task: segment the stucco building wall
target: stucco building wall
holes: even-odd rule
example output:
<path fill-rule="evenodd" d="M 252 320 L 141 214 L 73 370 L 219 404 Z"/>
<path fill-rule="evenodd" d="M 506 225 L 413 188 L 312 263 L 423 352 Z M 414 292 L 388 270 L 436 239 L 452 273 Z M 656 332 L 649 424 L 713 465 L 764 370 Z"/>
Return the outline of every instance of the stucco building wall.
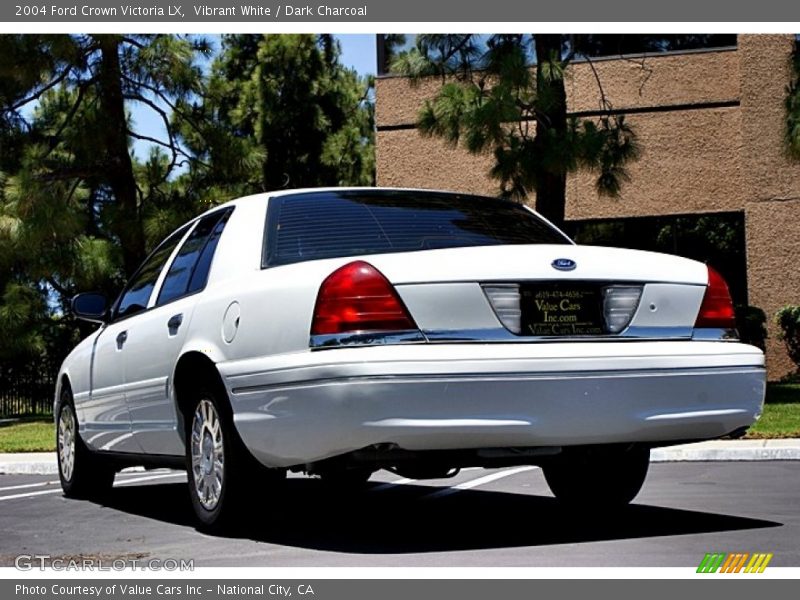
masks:
<path fill-rule="evenodd" d="M 785 88 L 791 77 L 790 57 L 794 47 L 794 35 L 740 35 L 737 48 L 631 58 L 599 59 L 570 65 L 565 76 L 569 111 L 591 119 L 601 108 L 598 78 L 613 109 L 625 111 L 628 122 L 635 128 L 643 152 L 630 168 L 631 181 L 625 185 L 619 198 L 599 197 L 592 173 L 581 172 L 568 176 L 566 218 L 574 220 L 740 211 L 745 213 L 749 303 L 764 309 L 770 319 L 768 354 L 769 376 L 775 380 L 793 369 L 770 318 L 781 305 L 800 302 L 800 166 L 786 157 L 783 142 Z M 435 78 L 412 85 L 406 78 L 388 77 L 376 81 L 377 179 L 379 185 L 446 189 L 495 195 L 499 186 L 488 174 L 494 159 L 490 155 L 475 156 L 435 138 L 421 136 L 415 126 L 418 111 L 442 84 Z"/>
<path fill-rule="evenodd" d="M 742 146 L 742 160 L 746 193 L 745 216 L 747 239 L 748 286 L 750 304 L 763 308 L 770 317 L 785 304 L 800 304 L 800 163 L 790 160 L 784 151 L 785 112 L 783 103 L 791 74 L 791 56 L 794 45 L 794 36 L 761 35 L 739 36 L 739 53 L 743 71 L 741 80 Z M 777 339 L 778 329 L 770 318 L 767 354 L 770 377 L 776 378 L 792 372 L 793 365 L 786 353 L 782 342 Z"/>

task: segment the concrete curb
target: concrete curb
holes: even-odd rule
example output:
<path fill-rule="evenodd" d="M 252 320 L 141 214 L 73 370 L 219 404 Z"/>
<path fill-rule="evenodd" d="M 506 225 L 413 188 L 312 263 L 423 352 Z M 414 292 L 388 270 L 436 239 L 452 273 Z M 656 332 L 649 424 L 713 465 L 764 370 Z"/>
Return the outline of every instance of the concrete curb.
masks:
<path fill-rule="evenodd" d="M 58 474 L 57 462 L 55 453 L 12 453 L 8 454 L 0 454 L 0 474 L 18 474 L 49 475 Z"/>
<path fill-rule="evenodd" d="M 655 449 L 651 453 L 651 462 L 691 462 L 714 461 L 755 461 L 800 460 L 800 438 L 786 439 L 754 440 L 717 440 Z M 55 453 L 19 453 L 17 454 L 0 454 L 0 474 L 58 475 L 58 471 Z M 125 471 L 132 472 L 144 470 L 135 466 Z"/>
<path fill-rule="evenodd" d="M 24 454 L 0 454 L 0 475 L 8 474 L 19 475 L 17 474 L 34 475 L 58 475 L 58 470 L 57 463 L 54 455 L 43 458 L 37 458 L 42 454 L 38 453 L 31 453 L 30 458 Z"/>
<path fill-rule="evenodd" d="M 55 453 L 26 453 L 4 454 L 0 453 L 0 475 L 58 475 L 58 467 Z M 142 467 L 131 467 L 124 469 L 124 472 L 140 472 L 146 470 Z"/>
<path fill-rule="evenodd" d="M 780 460 L 800 460 L 800 439 L 794 438 L 786 439 L 750 440 L 717 440 L 656 449 L 651 452 L 651 462 L 711 461 L 757 461 Z"/>

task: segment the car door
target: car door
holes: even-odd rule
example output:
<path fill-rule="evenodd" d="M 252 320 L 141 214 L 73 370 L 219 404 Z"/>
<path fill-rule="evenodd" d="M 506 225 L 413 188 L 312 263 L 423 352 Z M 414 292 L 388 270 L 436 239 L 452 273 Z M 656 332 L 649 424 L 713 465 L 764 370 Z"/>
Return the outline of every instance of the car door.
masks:
<path fill-rule="evenodd" d="M 96 338 L 92 356 L 90 380 L 91 388 L 89 400 L 82 405 L 85 431 L 84 439 L 89 447 L 98 450 L 131 453 L 137 453 L 142 451 L 132 432 L 130 414 L 126 400 L 128 379 L 126 358 L 128 351 L 130 331 L 137 328 L 137 324 L 146 311 L 160 274 L 168 259 L 187 232 L 188 227 L 184 227 L 172 235 L 155 249 L 133 276 L 111 309 L 111 319 Z"/>
<path fill-rule="evenodd" d="M 140 447 L 148 454 L 183 455 L 182 435 L 177 430 L 177 417 L 171 379 L 188 331 L 195 305 L 206 282 L 211 259 L 230 211 L 222 210 L 198 219 L 171 258 L 168 267 L 162 272 L 148 310 L 137 317 L 135 324 L 129 328 L 125 359 L 126 387 L 126 400 L 131 419 L 133 434 Z"/>
<path fill-rule="evenodd" d="M 124 452 L 140 451 L 132 435 L 130 418 L 124 396 L 124 384 L 125 378 L 122 351 L 124 340 L 122 333 L 127 325 L 120 323 L 110 323 L 102 328 L 93 343 L 89 378 L 90 388 L 88 399 L 81 403 L 82 436 L 86 445 L 95 450 L 114 450 Z"/>

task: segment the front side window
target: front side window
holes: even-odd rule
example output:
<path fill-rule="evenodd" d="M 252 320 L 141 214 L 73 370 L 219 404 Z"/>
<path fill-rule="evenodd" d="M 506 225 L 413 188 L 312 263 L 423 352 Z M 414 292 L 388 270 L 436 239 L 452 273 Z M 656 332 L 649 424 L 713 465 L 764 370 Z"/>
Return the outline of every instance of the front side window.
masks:
<path fill-rule="evenodd" d="M 160 273 L 179 242 L 186 232 L 188 226 L 184 226 L 170 236 L 156 248 L 137 271 L 124 290 L 115 310 L 115 318 L 121 318 L 126 317 L 145 310 Z"/>

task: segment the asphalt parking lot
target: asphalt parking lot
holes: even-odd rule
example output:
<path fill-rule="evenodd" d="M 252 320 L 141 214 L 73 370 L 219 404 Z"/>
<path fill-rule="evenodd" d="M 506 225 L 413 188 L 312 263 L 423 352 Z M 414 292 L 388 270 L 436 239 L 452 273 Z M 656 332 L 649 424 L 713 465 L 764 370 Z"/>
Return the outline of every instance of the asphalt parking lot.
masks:
<path fill-rule="evenodd" d="M 318 480 L 291 475 L 280 498 L 265 497 L 262 504 L 225 535 L 212 537 L 198 532 L 193 526 L 184 472 L 158 471 L 119 474 L 112 494 L 102 503 L 64 499 L 53 475 L 0 475 L 0 566 L 11 566 L 18 554 L 47 554 L 54 557 L 155 558 L 191 559 L 199 566 L 696 566 L 706 552 L 773 552 L 772 566 L 800 566 L 800 461 L 762 461 L 754 462 L 653 463 L 645 487 L 633 505 L 619 514 L 594 516 L 560 509 L 552 498 L 539 469 L 528 467 L 491 470 L 468 469 L 449 480 L 409 481 L 383 471 L 375 475 L 368 489 L 355 495 L 332 492 Z"/>

